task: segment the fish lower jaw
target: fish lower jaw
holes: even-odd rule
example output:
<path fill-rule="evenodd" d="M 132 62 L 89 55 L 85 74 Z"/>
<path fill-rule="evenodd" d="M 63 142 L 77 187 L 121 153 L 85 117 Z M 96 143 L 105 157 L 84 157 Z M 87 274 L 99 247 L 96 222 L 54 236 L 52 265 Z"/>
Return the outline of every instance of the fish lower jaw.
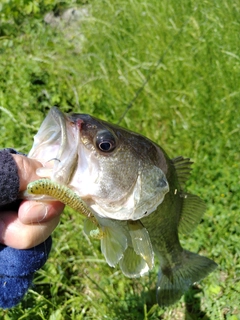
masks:
<path fill-rule="evenodd" d="M 90 204 L 91 209 L 101 218 L 105 218 L 117 220 L 130 220 L 135 221 L 147 216 L 147 215 L 151 214 L 155 207 L 152 208 L 152 210 L 141 210 L 142 208 L 139 203 L 139 199 L 135 199 L 134 194 L 133 194 L 128 197 L 124 196 L 123 198 L 119 199 L 115 202 L 111 201 L 108 202 L 106 199 L 92 196 L 91 200 L 92 204 Z"/>
<path fill-rule="evenodd" d="M 135 221 L 140 219 L 138 217 L 134 217 L 133 212 L 134 212 L 134 208 L 128 208 L 121 206 L 119 206 L 115 205 L 114 208 L 111 206 L 104 206 L 97 204 L 99 203 L 95 203 L 90 205 L 91 208 L 96 214 L 98 216 L 101 218 L 105 218 L 110 219 L 123 221 L 130 220 Z"/>

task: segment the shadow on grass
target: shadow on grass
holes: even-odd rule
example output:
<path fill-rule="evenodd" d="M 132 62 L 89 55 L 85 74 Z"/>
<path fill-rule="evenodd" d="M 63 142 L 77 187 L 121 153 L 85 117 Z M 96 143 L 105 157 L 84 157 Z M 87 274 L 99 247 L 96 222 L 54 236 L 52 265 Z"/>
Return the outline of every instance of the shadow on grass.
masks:
<path fill-rule="evenodd" d="M 199 296 L 195 296 L 199 293 L 203 291 L 197 286 L 192 286 L 184 296 L 185 306 L 185 320 L 199 320 L 197 319 L 211 320 L 203 310 L 201 310 L 201 299 Z"/>
<path fill-rule="evenodd" d="M 169 310 L 171 312 L 171 319 L 176 320 L 211 320 L 201 308 L 201 298 L 200 293 L 203 291 L 197 286 L 192 286 L 184 296 L 184 306 L 173 306 L 169 308 L 162 308 L 157 305 L 156 296 L 156 289 L 151 286 L 151 289 L 137 293 L 126 293 L 126 298 L 123 300 L 117 298 L 117 294 L 113 299 L 109 299 L 109 308 L 113 309 L 115 315 L 114 320 L 126 320 L 124 319 L 133 320 L 157 320 L 166 319 Z M 38 302 L 38 308 L 39 308 L 45 311 L 47 319 L 47 315 L 51 310 L 45 310 L 48 305 L 48 299 L 49 301 L 49 309 L 55 308 L 52 304 L 52 299 L 51 286 L 48 284 L 40 284 L 33 287 L 34 291 L 45 298 Z M 21 316 L 24 309 L 33 308 L 33 314 L 36 296 L 29 294 L 22 303 L 22 307 L 15 308 L 14 314 L 11 315 L 11 319 L 16 320 Z M 64 292 L 59 291 L 57 297 L 54 298 L 58 300 L 57 305 L 60 304 L 60 299 L 64 304 Z M 71 315 L 66 313 L 66 319 L 71 319 Z M 35 319 L 39 320 L 42 318 L 35 315 Z"/>
<path fill-rule="evenodd" d="M 119 301 L 114 307 L 116 315 L 118 315 L 115 320 L 131 319 L 148 320 L 166 319 L 166 314 L 167 308 L 162 308 L 157 305 L 156 296 L 156 289 L 151 289 L 150 291 L 144 292 L 139 296 L 133 295 L 129 295 L 127 300 L 121 302 Z M 184 300 L 185 304 L 181 311 L 175 306 L 168 308 L 174 310 L 171 314 L 173 320 L 210 320 L 205 311 L 201 310 L 201 298 L 198 294 L 203 291 L 197 286 L 192 286 L 184 296 Z M 144 304 L 147 308 L 147 314 L 144 315 Z"/>

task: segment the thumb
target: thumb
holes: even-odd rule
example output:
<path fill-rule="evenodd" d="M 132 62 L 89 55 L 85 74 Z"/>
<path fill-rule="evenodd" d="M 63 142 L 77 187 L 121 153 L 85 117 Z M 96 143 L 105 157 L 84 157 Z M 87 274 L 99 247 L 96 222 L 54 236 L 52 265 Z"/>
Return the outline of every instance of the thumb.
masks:
<path fill-rule="evenodd" d="M 36 173 L 37 168 L 43 167 L 42 166 L 42 164 L 36 160 L 30 159 L 25 156 L 17 154 L 12 154 L 13 157 L 17 165 L 18 169 L 18 173 L 20 186 L 19 187 L 19 191 L 25 191 L 29 182 L 39 179 L 39 177 Z"/>

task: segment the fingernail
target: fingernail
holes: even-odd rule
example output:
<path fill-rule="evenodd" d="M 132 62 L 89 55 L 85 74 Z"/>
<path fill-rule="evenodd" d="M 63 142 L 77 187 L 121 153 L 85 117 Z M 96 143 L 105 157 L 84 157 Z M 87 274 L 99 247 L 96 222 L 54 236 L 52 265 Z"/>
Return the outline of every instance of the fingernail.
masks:
<path fill-rule="evenodd" d="M 39 203 L 36 207 L 37 207 L 38 215 L 38 222 L 40 222 L 46 218 L 48 213 L 48 209 L 47 205 L 43 203 Z"/>
<path fill-rule="evenodd" d="M 42 203 L 38 203 L 30 206 L 29 207 L 27 211 L 25 211 L 25 220 L 24 218 L 25 223 L 32 222 L 30 223 L 40 222 L 45 219 L 48 213 L 48 209 L 46 204 Z"/>

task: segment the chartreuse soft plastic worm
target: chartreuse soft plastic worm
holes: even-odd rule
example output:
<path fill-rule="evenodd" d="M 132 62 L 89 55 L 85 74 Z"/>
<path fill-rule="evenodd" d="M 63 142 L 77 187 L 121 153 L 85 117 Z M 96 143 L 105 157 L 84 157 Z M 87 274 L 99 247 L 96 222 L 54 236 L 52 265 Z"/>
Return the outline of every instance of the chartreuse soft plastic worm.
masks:
<path fill-rule="evenodd" d="M 91 211 L 89 208 L 79 196 L 72 190 L 66 186 L 53 181 L 48 179 L 39 179 L 28 184 L 27 188 L 27 192 L 30 194 L 39 195 L 47 195 L 52 197 L 67 205 L 76 211 L 80 212 L 82 214 L 91 220 L 94 224 L 98 224 Z"/>

